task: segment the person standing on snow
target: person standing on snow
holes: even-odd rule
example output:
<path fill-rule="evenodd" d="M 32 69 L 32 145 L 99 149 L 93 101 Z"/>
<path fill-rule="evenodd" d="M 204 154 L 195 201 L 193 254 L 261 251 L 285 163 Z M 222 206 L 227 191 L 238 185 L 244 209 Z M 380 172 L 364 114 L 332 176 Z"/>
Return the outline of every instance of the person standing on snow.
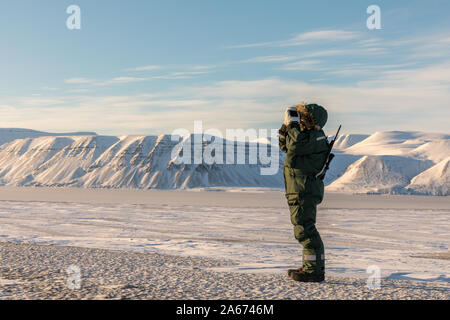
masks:
<path fill-rule="evenodd" d="M 320 282 L 324 280 L 325 268 L 324 246 L 319 233 L 316 228 L 316 206 L 322 202 L 324 195 L 324 187 L 323 180 L 324 174 L 322 170 L 327 160 L 330 149 L 326 135 L 322 129 L 326 123 L 328 118 L 327 111 L 323 107 L 316 104 L 300 104 L 286 109 L 285 121 L 279 131 L 279 147 L 286 155 L 283 169 L 286 195 L 290 211 L 291 221 L 294 227 L 294 236 L 303 247 L 302 266 L 298 269 L 288 269 L 288 275 L 294 280 L 304 282 Z"/>

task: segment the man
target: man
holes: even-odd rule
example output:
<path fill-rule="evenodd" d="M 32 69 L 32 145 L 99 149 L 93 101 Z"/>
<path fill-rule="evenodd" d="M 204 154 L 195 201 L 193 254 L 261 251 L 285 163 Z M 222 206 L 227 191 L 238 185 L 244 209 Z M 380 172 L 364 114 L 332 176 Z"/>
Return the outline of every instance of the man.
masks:
<path fill-rule="evenodd" d="M 324 280 L 325 267 L 324 246 L 319 233 L 315 227 L 316 219 L 316 208 L 323 200 L 324 192 L 323 175 L 316 177 L 322 169 L 327 159 L 329 148 L 327 138 L 322 129 L 326 123 L 328 117 L 327 112 L 323 107 L 316 104 L 299 104 L 286 111 L 285 121 L 279 132 L 279 145 L 281 150 L 286 153 L 283 172 L 284 176 L 286 195 L 290 211 L 291 221 L 294 226 L 294 236 L 303 247 L 302 266 L 298 269 L 290 269 L 287 274 L 296 281 L 307 282 L 320 282 Z M 295 117 L 297 111 L 299 117 Z"/>

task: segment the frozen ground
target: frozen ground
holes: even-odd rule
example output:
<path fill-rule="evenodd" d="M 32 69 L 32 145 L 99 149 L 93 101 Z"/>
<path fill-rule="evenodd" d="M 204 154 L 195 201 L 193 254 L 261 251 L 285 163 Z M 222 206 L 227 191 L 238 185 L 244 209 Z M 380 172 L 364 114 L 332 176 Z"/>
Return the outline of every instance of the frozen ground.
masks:
<path fill-rule="evenodd" d="M 2 258 L 2 264 L 0 268 L 0 299 L 181 299 L 351 299 L 429 299 L 448 300 L 450 296 L 449 286 L 441 282 L 421 282 L 394 280 L 384 280 L 380 289 L 372 290 L 367 287 L 363 279 L 327 276 L 325 282 L 319 284 L 297 283 L 280 274 L 265 274 L 222 272 L 212 271 L 219 267 L 230 266 L 232 262 L 207 258 L 183 257 L 167 255 L 74 247 L 16 244 L 4 242 L 0 244 L 0 254 Z M 69 289 L 68 285 L 76 285 L 77 281 L 67 275 L 67 268 L 73 264 L 79 266 L 81 275 L 78 289 Z"/>
<path fill-rule="evenodd" d="M 214 298 L 214 287 L 218 298 L 300 298 L 294 291 L 298 287 L 285 279 L 285 269 L 298 266 L 300 262 L 300 248 L 293 238 L 287 206 L 282 193 L 249 189 L 243 192 L 124 190 L 45 188 L 0 188 L 0 235 L 2 252 L 0 282 L 2 288 L 19 288 L 30 281 L 51 281 L 52 277 L 64 277 L 64 271 L 54 265 L 81 264 L 81 270 L 98 264 L 98 268 L 88 272 L 99 273 L 109 263 L 116 264 L 117 274 L 109 270 L 102 281 L 112 281 L 126 290 L 98 291 L 98 296 L 86 293 L 81 297 L 126 297 L 128 281 L 141 281 L 136 286 L 145 286 L 144 278 L 122 270 L 130 268 L 145 274 L 170 270 L 174 263 L 183 266 L 186 260 L 199 265 L 194 274 L 190 267 L 180 273 L 179 281 L 190 288 L 190 293 L 170 292 L 171 282 L 167 284 L 155 283 L 156 279 L 164 280 L 163 275 L 153 280 L 151 287 L 164 288 L 164 293 L 155 289 L 162 297 L 195 297 Z M 450 197 L 392 196 L 360 196 L 327 194 L 325 203 L 319 208 L 318 227 L 326 245 L 327 291 L 313 290 L 309 298 L 372 298 L 377 296 L 370 290 L 354 287 L 365 286 L 367 266 L 376 265 L 381 269 L 383 290 L 390 287 L 383 298 L 420 298 L 419 290 L 438 290 L 423 298 L 449 298 L 450 264 L 448 250 L 450 243 Z M 264 278 L 268 285 L 260 285 L 246 297 L 244 287 Z M 203 291 L 194 292 L 195 279 L 204 279 L 204 275 L 213 275 L 204 285 Z M 141 266 L 139 259 L 160 261 L 158 268 Z M 228 281 L 235 281 L 221 291 L 215 286 Z M 292 295 L 282 295 L 278 285 L 285 286 Z M 150 294 L 147 288 L 136 296 L 149 298 Z M 120 250 L 90 251 L 79 247 Z M 24 297 L 12 289 L 10 297 Z M 93 253 L 105 261 L 93 261 Z M 59 245 L 55 246 L 31 246 L 23 244 Z M 58 291 L 56 284 L 50 286 L 56 295 Z M 37 289 L 32 286 L 25 291 L 29 293 Z M 356 291 L 342 293 L 343 289 Z M 402 291 L 403 286 L 412 290 Z M 71 297 L 69 292 L 62 297 Z M 22 245 L 12 245 L 11 241 Z M 47 271 L 37 271 L 41 267 Z M 415 280 L 407 282 L 396 280 Z"/>

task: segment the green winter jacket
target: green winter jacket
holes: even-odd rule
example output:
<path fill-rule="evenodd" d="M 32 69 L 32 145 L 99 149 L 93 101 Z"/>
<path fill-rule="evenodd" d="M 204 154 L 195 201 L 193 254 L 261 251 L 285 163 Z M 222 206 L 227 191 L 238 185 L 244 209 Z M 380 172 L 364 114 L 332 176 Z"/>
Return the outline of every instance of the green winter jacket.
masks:
<path fill-rule="evenodd" d="M 328 151 L 328 145 L 326 136 L 323 130 L 307 130 L 303 128 L 297 128 L 295 127 L 288 129 L 284 143 L 280 138 L 280 149 L 286 152 L 286 157 L 284 162 L 284 166 L 295 170 L 297 174 L 309 176 L 314 176 L 320 172 L 325 162 Z"/>
<path fill-rule="evenodd" d="M 284 163 L 284 173 L 286 192 L 287 195 L 310 195 L 316 199 L 315 204 L 321 203 L 323 196 L 323 182 L 320 178 L 315 178 L 315 175 L 320 172 L 326 160 L 329 148 L 327 138 L 323 130 L 308 130 L 301 126 L 291 126 L 283 133 L 280 129 L 279 144 L 281 150 L 287 154 Z M 327 112 L 323 107 L 314 104 L 305 106 L 312 115 L 316 124 L 323 128 L 327 120 Z"/>

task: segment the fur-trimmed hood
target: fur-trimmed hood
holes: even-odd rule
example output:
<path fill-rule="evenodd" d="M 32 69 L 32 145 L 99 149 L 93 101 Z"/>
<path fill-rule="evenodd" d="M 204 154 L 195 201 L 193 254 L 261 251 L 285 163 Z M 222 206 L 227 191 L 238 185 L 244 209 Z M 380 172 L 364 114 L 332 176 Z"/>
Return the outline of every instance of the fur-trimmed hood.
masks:
<path fill-rule="evenodd" d="M 319 105 L 315 104 L 300 104 L 296 106 L 296 108 L 298 113 L 300 114 L 301 122 L 306 128 L 310 130 L 315 129 L 319 129 L 319 130 L 323 128 L 327 122 L 328 114 L 325 108 Z M 319 126 L 320 128 L 315 127 Z"/>

